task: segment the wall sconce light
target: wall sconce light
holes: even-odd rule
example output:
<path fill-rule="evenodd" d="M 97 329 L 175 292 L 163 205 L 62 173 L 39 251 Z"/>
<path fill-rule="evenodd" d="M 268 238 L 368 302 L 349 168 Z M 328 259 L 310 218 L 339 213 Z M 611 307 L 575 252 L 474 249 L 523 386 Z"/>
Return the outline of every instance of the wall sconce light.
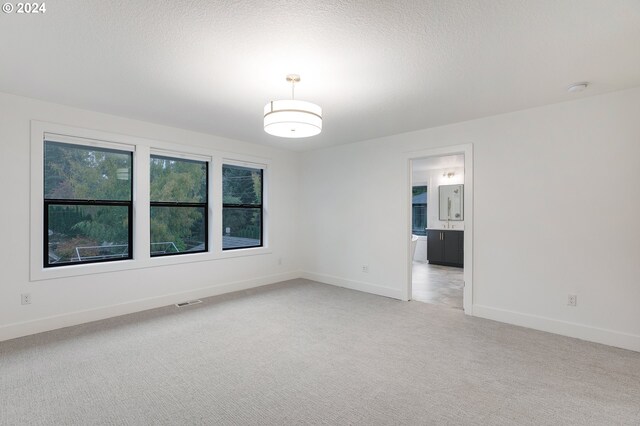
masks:
<path fill-rule="evenodd" d="M 444 172 L 442 175 L 443 177 L 450 178 L 454 176 L 455 174 L 455 172 Z"/>

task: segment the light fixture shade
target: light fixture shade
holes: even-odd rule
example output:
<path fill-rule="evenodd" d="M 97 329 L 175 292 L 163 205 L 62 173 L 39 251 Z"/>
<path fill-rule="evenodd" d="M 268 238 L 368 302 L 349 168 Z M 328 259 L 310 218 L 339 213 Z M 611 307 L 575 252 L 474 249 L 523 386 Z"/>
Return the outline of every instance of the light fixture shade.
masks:
<path fill-rule="evenodd" d="M 293 138 L 300 138 L 313 136 L 319 134 L 322 129 L 322 109 L 317 105 L 309 102 L 294 100 L 281 100 L 269 102 L 264 108 L 264 130 L 269 134 L 280 137 Z"/>

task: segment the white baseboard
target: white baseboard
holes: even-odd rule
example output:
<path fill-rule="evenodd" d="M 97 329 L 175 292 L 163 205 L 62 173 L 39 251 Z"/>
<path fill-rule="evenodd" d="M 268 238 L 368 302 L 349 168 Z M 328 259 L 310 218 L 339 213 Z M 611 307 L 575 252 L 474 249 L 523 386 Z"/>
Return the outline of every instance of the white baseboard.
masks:
<path fill-rule="evenodd" d="M 640 336 L 611 330 L 588 326 L 581 324 L 558 320 L 486 306 L 473 304 L 473 315 L 479 317 L 529 328 L 553 333 L 607 345 L 640 352 Z"/>
<path fill-rule="evenodd" d="M 397 289 L 390 288 L 359 281 L 345 279 L 340 277 L 310 272 L 302 272 L 301 277 L 307 279 L 323 283 L 346 288 L 396 299 L 404 300 L 404 296 L 403 292 Z"/>
<path fill-rule="evenodd" d="M 222 284 L 181 292 L 147 298 L 99 308 L 68 313 L 0 326 L 0 341 L 6 340 L 94 321 L 161 307 L 188 300 L 209 297 L 258 287 L 292 279 L 302 278 L 346 288 L 396 299 L 403 300 L 402 291 L 395 289 L 329 275 L 309 272 L 292 271 L 284 273 Z M 533 315 L 481 305 L 473 304 L 473 316 L 567 336 L 640 352 L 640 336 L 631 334 Z"/>
<path fill-rule="evenodd" d="M 301 277 L 301 273 L 297 270 L 285 273 L 272 275 L 246 280 L 215 285 L 192 290 L 147 298 L 99 308 L 68 313 L 0 326 L 0 341 L 16 338 L 38 333 L 109 318 L 161 307 L 189 300 L 214 296 L 258 287 Z"/>

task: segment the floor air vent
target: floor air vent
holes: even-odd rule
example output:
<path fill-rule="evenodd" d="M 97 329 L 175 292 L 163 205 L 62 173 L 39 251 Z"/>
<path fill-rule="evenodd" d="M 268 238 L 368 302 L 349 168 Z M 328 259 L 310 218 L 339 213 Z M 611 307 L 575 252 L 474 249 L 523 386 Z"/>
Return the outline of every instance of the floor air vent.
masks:
<path fill-rule="evenodd" d="M 200 303 L 202 303 L 202 301 L 200 300 L 191 300 L 193 301 L 188 301 L 175 304 L 176 307 L 183 307 Z"/>

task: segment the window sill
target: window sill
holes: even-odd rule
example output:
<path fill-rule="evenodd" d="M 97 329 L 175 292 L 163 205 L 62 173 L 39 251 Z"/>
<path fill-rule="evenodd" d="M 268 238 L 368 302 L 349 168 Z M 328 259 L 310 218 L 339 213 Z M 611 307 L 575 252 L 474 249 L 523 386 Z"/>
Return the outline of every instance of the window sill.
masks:
<path fill-rule="evenodd" d="M 256 248 L 238 249 L 228 252 L 211 252 L 187 254 L 172 256 L 163 256 L 144 259 L 138 259 L 124 260 L 112 262 L 61 266 L 52 268 L 32 268 L 30 276 L 30 282 L 39 281 L 105 273 L 119 272 L 123 271 L 148 268 L 200 262 L 206 262 L 241 257 L 271 254 L 273 251 L 265 247 L 258 247 Z"/>

